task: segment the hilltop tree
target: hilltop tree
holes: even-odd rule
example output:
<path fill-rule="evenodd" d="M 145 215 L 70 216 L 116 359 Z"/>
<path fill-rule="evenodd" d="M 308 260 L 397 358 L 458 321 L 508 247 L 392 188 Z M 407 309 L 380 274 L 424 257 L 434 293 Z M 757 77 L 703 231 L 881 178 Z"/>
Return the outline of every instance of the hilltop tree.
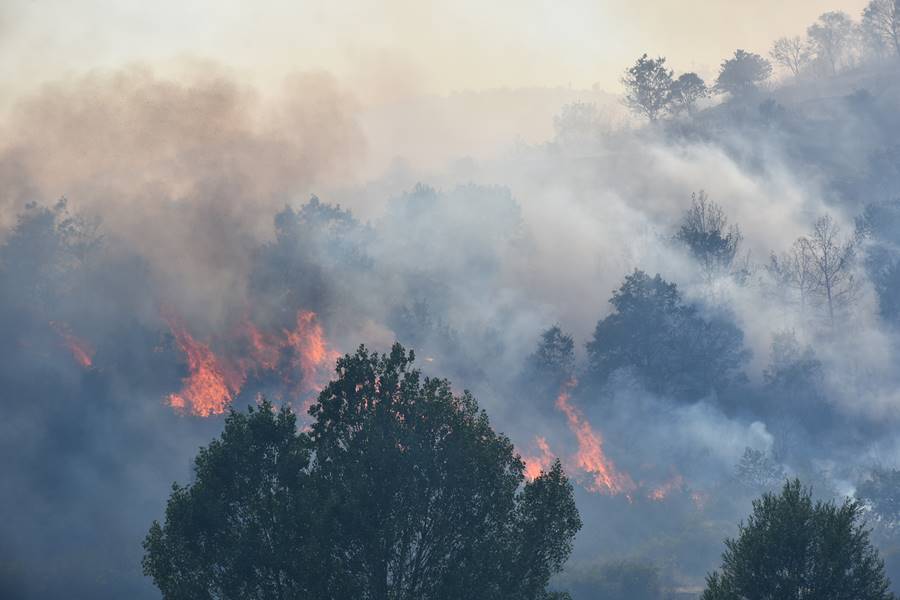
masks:
<path fill-rule="evenodd" d="M 614 293 L 610 301 L 615 312 L 598 322 L 592 339 L 587 345 L 590 374 L 595 381 L 603 382 L 615 371 L 623 369 L 630 370 L 652 391 L 687 400 L 697 400 L 714 391 L 721 391 L 740 378 L 740 369 L 750 353 L 743 347 L 743 332 L 721 315 L 702 316 L 697 306 L 685 303 L 676 285 L 663 280 L 659 275 L 652 277 L 636 269 Z"/>
<path fill-rule="evenodd" d="M 808 44 L 798 36 L 792 37 L 783 37 L 776 40 L 773 45 L 770 55 L 773 60 L 778 64 L 788 69 L 795 77 L 800 75 L 801 71 L 809 64 L 810 56 Z"/>
<path fill-rule="evenodd" d="M 716 89 L 734 96 L 740 96 L 756 89 L 758 85 L 768 79 L 772 72 L 772 66 L 767 60 L 757 54 L 738 49 L 732 58 L 727 59 L 722 62 L 716 84 Z"/>
<path fill-rule="evenodd" d="M 681 75 L 672 83 L 670 97 L 671 110 L 675 112 L 685 111 L 689 114 L 693 114 L 696 103 L 700 100 L 709 96 L 709 91 L 703 79 L 699 77 L 696 73 L 690 72 Z"/>
<path fill-rule="evenodd" d="M 753 510 L 746 523 L 740 524 L 737 539 L 726 539 L 721 570 L 708 575 L 706 588 L 701 596 L 701 600 L 734 600 L 780 598 L 813 598 L 825 600 L 893 600 L 882 561 L 871 542 L 863 520 L 864 508 L 857 502 L 849 499 L 839 506 L 831 502 L 813 502 L 810 491 L 795 480 L 786 483 L 780 494 L 766 493 L 753 502 Z"/>
<path fill-rule="evenodd" d="M 672 101 L 673 71 L 666 68 L 664 56 L 653 59 L 644 54 L 636 62 L 633 66 L 627 69 L 621 81 L 626 87 L 625 103 L 635 113 L 646 117 L 651 121 L 655 121 L 668 110 Z"/>
<path fill-rule="evenodd" d="M 524 482 L 524 466 L 506 437 L 496 434 L 470 394 L 453 395 L 449 381 L 424 377 L 411 367 L 414 356 L 398 344 L 385 356 L 364 349 L 338 360 L 337 377 L 321 393 L 309 413 L 315 420 L 308 433 L 298 432 L 295 417 L 287 408 L 277 412 L 266 402 L 245 414 L 231 412 L 222 435 L 197 455 L 193 483 L 172 488 L 164 524 L 154 523 L 145 541 L 144 570 L 162 591 L 164 599 L 211 598 L 231 599 L 334 598 L 404 599 L 485 598 L 545 599 L 549 578 L 559 571 L 571 551 L 573 537 L 581 525 L 571 487 L 558 462 L 532 482 Z"/>
<path fill-rule="evenodd" d="M 864 10 L 862 21 L 862 28 L 879 46 L 889 49 L 896 57 L 900 57 L 900 0 L 871 0 Z"/>
<path fill-rule="evenodd" d="M 850 47 L 854 30 L 854 23 L 846 13 L 838 11 L 833 11 L 822 14 L 806 31 L 817 59 L 823 62 L 829 69 L 832 75 L 836 74 Z"/>

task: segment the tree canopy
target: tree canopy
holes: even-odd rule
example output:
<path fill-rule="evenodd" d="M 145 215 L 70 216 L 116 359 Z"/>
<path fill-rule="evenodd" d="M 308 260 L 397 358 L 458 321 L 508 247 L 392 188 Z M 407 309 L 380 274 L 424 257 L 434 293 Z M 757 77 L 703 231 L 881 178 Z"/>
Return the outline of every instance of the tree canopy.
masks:
<path fill-rule="evenodd" d="M 388 355 L 371 353 L 363 347 L 337 361 L 337 378 L 323 390 L 309 412 L 315 420 L 308 432 L 298 432 L 295 414 L 265 402 L 245 413 L 231 412 L 221 436 L 197 455 L 192 484 L 173 487 L 163 524 L 154 522 L 146 539 L 144 567 L 166 598 L 352 598 L 391 599 L 499 598 L 529 599 L 546 597 L 549 578 L 561 569 L 581 524 L 570 485 L 558 461 L 534 481 L 524 483 L 524 465 L 507 438 L 494 432 L 471 394 L 454 395 L 448 380 L 425 378 L 411 366 L 415 355 L 396 344 Z"/>
<path fill-rule="evenodd" d="M 622 81 L 626 88 L 625 104 L 637 113 L 647 117 L 651 121 L 655 121 L 667 110 L 671 100 L 671 90 L 673 83 L 673 71 L 665 66 L 666 59 L 662 56 L 654 59 L 644 54 L 624 74 Z"/>
<path fill-rule="evenodd" d="M 731 94 L 735 96 L 743 95 L 755 89 L 761 83 L 768 79 L 772 72 L 772 66 L 767 60 L 757 54 L 738 49 L 732 57 L 723 61 L 716 83 L 716 87 L 719 91 Z"/>
<path fill-rule="evenodd" d="M 746 523 L 740 524 L 737 538 L 726 540 L 721 570 L 709 574 L 702 600 L 759 600 L 777 598 L 814 598 L 818 600 L 888 600 L 894 597 L 888 590 L 889 583 L 884 573 L 883 564 L 871 542 L 863 520 L 863 506 L 854 500 L 847 500 L 840 505 L 829 502 L 813 502 L 810 490 L 803 487 L 798 479 L 786 482 L 780 494 L 766 493 L 753 502 L 753 510 Z"/>
<path fill-rule="evenodd" d="M 702 316 L 697 306 L 684 302 L 675 284 L 667 282 L 658 275 L 651 277 L 643 271 L 635 270 L 614 293 L 610 301 L 615 312 L 598 322 L 592 339 L 587 345 L 589 369 L 594 378 L 603 381 L 616 370 L 630 368 L 651 391 L 685 399 L 698 399 L 714 391 L 720 391 L 740 377 L 740 369 L 750 353 L 743 347 L 743 333 L 730 321 L 719 315 Z"/>

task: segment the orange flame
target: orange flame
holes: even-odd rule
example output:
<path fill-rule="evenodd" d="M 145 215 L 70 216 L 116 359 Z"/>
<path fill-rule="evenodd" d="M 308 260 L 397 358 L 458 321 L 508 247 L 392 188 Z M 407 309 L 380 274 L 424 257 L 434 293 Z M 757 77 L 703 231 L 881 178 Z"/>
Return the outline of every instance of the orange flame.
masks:
<path fill-rule="evenodd" d="M 183 410 L 189 409 L 194 415 L 206 417 L 215 414 L 223 413 L 243 384 L 243 377 L 235 374 L 227 375 L 223 364 L 207 345 L 196 341 L 182 325 L 170 319 L 169 324 L 178 345 L 186 356 L 190 374 L 183 381 L 183 388 L 180 393 L 170 394 L 168 398 L 169 404 L 176 409 Z"/>
<path fill-rule="evenodd" d="M 671 492 L 682 489 L 684 485 L 684 479 L 680 474 L 676 474 L 674 477 L 649 492 L 648 498 L 654 501 L 663 501 Z"/>
<path fill-rule="evenodd" d="M 531 482 L 541 475 L 541 473 L 548 470 L 555 459 L 554 455 L 550 450 L 548 443 L 544 437 L 539 436 L 535 438 L 535 442 L 540 452 L 540 456 L 532 456 L 522 457 L 525 464 L 525 477 Z"/>
<path fill-rule="evenodd" d="M 301 311 L 297 313 L 295 330 L 285 330 L 285 345 L 292 349 L 294 358 L 293 365 L 302 375 L 300 392 L 321 391 L 322 387 L 316 378 L 323 367 L 333 364 L 341 354 L 329 348 L 321 326 L 316 320 L 316 314 L 310 311 Z"/>
<path fill-rule="evenodd" d="M 321 389 L 318 379 L 322 372 L 336 360 L 340 353 L 329 348 L 321 326 L 316 321 L 315 312 L 299 311 L 295 328 L 273 333 L 262 332 L 246 318 L 234 335 L 240 343 L 232 346 L 241 347 L 240 356 L 220 358 L 206 344 L 196 341 L 182 324 L 171 318 L 167 319 L 179 347 L 187 358 L 189 374 L 183 381 L 183 390 L 168 396 L 170 406 L 180 410 L 190 409 L 191 413 L 199 416 L 220 415 L 240 392 L 250 373 L 276 372 L 282 367 L 287 370 L 281 374 L 286 386 L 292 389 L 292 394 L 298 398 L 307 393 Z M 280 359 L 287 353 L 291 359 L 284 365 Z M 299 382 L 294 373 L 299 373 Z"/>
<path fill-rule="evenodd" d="M 556 407 L 565 414 L 569 427 L 578 440 L 578 451 L 576 457 L 576 465 L 591 476 L 592 482 L 588 489 L 591 491 L 615 495 L 615 494 L 628 493 L 635 489 L 635 484 L 627 474 L 618 472 L 612 461 L 606 457 L 603 451 L 603 444 L 601 435 L 594 430 L 578 409 L 570 404 L 570 390 L 578 383 L 574 378 L 564 385 L 556 401 Z"/>
<path fill-rule="evenodd" d="M 67 324 L 53 321 L 50 321 L 50 325 L 61 338 L 74 359 L 80 366 L 86 369 L 92 367 L 94 350 L 85 342 L 74 335 Z"/>

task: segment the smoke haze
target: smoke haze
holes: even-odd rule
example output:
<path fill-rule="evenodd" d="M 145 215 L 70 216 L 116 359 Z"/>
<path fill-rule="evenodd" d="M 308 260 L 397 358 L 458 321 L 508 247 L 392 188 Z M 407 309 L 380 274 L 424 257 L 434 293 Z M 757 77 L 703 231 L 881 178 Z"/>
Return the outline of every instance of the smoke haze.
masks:
<path fill-rule="evenodd" d="M 420 368 L 471 391 L 529 464 L 544 465 L 558 455 L 574 480 L 585 526 L 561 587 L 605 561 L 634 558 L 658 564 L 671 588 L 695 589 L 771 473 L 803 476 L 823 498 L 851 494 L 869 468 L 898 464 L 897 317 L 887 308 L 900 291 L 883 277 L 900 244 L 891 231 L 860 234 L 867 206 L 884 207 L 897 198 L 898 75 L 894 63 L 862 63 L 830 78 L 788 78 L 741 99 L 725 95 L 704 101 L 696 114 L 647 125 L 625 110 L 618 78 L 641 53 L 664 54 L 678 71 L 695 70 L 712 82 L 722 59 L 741 45 L 765 55 L 775 37 L 798 34 L 824 10 L 841 9 L 856 17 L 866 2 L 825 3 L 811 0 L 791 3 L 610 3 L 446 8 L 422 3 L 275 4 L 247 13 L 236 3 L 121 4 L 7 3 L 0 10 L 0 325 L 0 395 L 6 416 L 0 428 L 5 523 L 0 530 L 0 587 L 21 598 L 158 598 L 158 593 L 140 574 L 141 538 L 161 512 L 171 481 L 187 481 L 195 450 L 221 431 L 223 410 L 253 403 L 260 393 L 301 412 L 332 372 L 334 358 L 364 343 L 383 352 L 395 339 L 415 349 Z M 731 341 L 739 364 L 729 381 L 686 392 L 627 367 L 599 376 L 590 347 L 598 322 L 621 313 L 609 300 L 636 269 L 675 283 L 690 326 Z M 769 267 L 824 215 L 855 248 L 852 298 L 827 325 L 821 305 L 805 313 Z M 743 235 L 732 272 L 711 276 L 676 236 L 693 199 L 702 189 Z M 551 369 L 537 359 L 543 334 L 554 325 L 573 338 L 572 355 Z M 754 479 L 739 467 L 750 456 L 764 457 L 770 474 Z M 791 369 L 802 362 L 804 379 L 780 379 L 779 338 Z"/>

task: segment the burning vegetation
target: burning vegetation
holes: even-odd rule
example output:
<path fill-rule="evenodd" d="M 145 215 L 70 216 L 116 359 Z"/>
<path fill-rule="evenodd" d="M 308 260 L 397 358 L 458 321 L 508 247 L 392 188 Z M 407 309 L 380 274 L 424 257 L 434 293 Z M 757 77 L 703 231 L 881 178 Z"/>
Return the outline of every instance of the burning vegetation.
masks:
<path fill-rule="evenodd" d="M 247 319 L 220 346 L 230 348 L 230 352 L 218 355 L 211 350 L 209 344 L 198 341 L 189 333 L 185 325 L 172 316 L 167 321 L 179 350 L 184 354 L 189 373 L 184 379 L 181 391 L 168 395 L 168 404 L 174 408 L 202 417 L 224 413 L 243 388 L 249 378 L 264 379 L 274 378 L 280 382 L 279 392 L 282 400 L 289 403 L 298 402 L 308 405 L 315 393 L 321 389 L 323 378 L 331 369 L 339 353 L 330 348 L 315 314 L 309 311 L 298 311 L 294 328 L 286 328 L 274 333 L 262 332 Z"/>

